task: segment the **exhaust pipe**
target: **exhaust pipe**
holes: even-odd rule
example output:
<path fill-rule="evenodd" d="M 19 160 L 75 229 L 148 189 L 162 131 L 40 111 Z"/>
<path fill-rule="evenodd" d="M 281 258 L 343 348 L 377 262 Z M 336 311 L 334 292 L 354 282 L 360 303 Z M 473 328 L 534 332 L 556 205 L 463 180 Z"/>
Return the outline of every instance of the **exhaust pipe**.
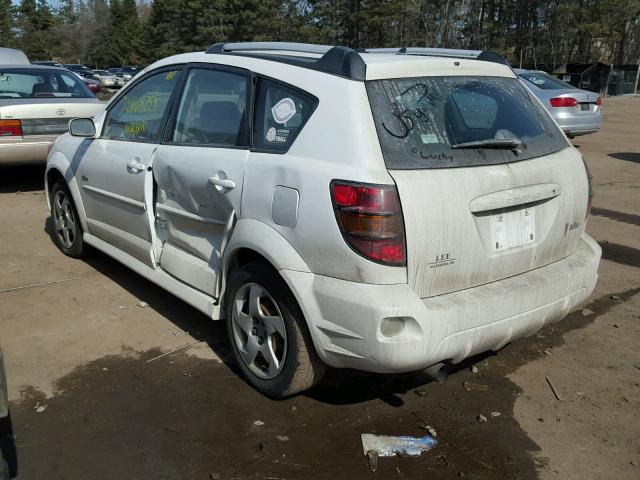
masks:
<path fill-rule="evenodd" d="M 439 383 L 442 383 L 446 381 L 448 377 L 447 364 L 440 362 L 426 368 L 423 371 L 429 378 Z"/>

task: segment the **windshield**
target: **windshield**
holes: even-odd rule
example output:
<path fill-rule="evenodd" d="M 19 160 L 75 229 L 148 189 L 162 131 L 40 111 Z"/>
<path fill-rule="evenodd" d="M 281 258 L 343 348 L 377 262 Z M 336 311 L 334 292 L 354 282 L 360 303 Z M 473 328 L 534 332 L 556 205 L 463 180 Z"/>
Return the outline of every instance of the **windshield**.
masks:
<path fill-rule="evenodd" d="M 541 89 L 547 90 L 568 89 L 576 89 L 573 85 L 562 81 L 545 73 L 541 72 L 529 72 L 525 73 L 520 73 L 519 76 L 537 87 Z"/>
<path fill-rule="evenodd" d="M 497 77 L 462 77 L 424 77 L 368 81 L 367 89 L 386 165 L 391 169 L 419 169 L 485 165 L 511 162 L 546 155 L 567 147 L 567 140 L 540 105 L 531 96 L 517 79 Z"/>
<path fill-rule="evenodd" d="M 0 98 L 58 98 L 62 97 L 71 98 L 93 98 L 94 96 L 79 78 L 67 71 L 56 69 L 33 69 L 11 68 L 1 68 L 0 73 Z"/>

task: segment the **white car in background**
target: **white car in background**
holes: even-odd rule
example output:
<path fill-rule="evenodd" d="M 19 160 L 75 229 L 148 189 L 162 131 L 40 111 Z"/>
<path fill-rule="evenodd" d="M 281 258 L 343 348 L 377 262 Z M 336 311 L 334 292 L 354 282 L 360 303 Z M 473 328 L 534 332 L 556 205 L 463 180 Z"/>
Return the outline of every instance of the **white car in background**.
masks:
<path fill-rule="evenodd" d="M 103 105 L 73 73 L 61 68 L 30 64 L 22 52 L 10 49 L 0 48 L 0 165 L 28 162 L 45 162 L 49 151 L 58 136 L 68 131 L 69 120 L 76 117 L 91 117 L 102 109 Z"/>
<path fill-rule="evenodd" d="M 92 72 L 97 76 L 100 83 L 103 87 L 108 88 L 121 88 L 125 83 L 124 79 L 115 75 L 107 70 L 93 70 Z"/>
<path fill-rule="evenodd" d="M 585 231 L 591 201 L 590 180 L 581 156 L 500 56 L 489 52 L 430 49 L 353 50 L 343 47 L 280 43 L 215 44 L 208 51 L 174 56 L 157 62 L 140 73 L 93 119 L 76 119 L 49 155 L 45 179 L 58 248 L 71 257 L 82 257 L 91 244 L 215 319 L 225 319 L 237 363 L 252 386 L 270 396 L 283 397 L 312 387 L 328 366 L 392 374 L 427 369 L 436 379 L 445 376 L 447 366 L 486 350 L 496 350 L 561 318 L 591 295 L 602 250 Z"/>

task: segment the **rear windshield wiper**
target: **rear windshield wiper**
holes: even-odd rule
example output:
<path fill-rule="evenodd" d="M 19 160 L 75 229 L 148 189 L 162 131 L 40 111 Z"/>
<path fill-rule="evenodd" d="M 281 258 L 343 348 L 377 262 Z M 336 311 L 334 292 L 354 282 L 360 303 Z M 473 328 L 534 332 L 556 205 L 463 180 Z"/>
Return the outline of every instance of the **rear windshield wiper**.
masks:
<path fill-rule="evenodd" d="M 488 139 L 476 141 L 462 143 L 450 145 L 452 149 L 479 148 L 495 148 L 514 149 L 522 145 L 522 141 L 513 137 L 508 139 Z"/>

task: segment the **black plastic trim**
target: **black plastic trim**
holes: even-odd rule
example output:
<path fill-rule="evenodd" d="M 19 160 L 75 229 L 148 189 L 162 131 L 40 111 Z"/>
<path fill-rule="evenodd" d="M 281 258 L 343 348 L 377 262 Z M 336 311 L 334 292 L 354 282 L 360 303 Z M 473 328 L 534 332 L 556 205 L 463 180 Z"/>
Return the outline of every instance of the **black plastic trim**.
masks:
<path fill-rule="evenodd" d="M 228 51 L 224 49 L 225 44 L 218 43 L 211 46 L 206 52 L 209 54 L 228 54 L 258 58 L 305 68 L 346 78 L 357 81 L 364 81 L 366 77 L 366 64 L 360 55 L 354 50 L 347 47 L 337 46 L 333 47 L 318 59 L 275 54 L 267 54 L 243 50 L 239 51 Z"/>

